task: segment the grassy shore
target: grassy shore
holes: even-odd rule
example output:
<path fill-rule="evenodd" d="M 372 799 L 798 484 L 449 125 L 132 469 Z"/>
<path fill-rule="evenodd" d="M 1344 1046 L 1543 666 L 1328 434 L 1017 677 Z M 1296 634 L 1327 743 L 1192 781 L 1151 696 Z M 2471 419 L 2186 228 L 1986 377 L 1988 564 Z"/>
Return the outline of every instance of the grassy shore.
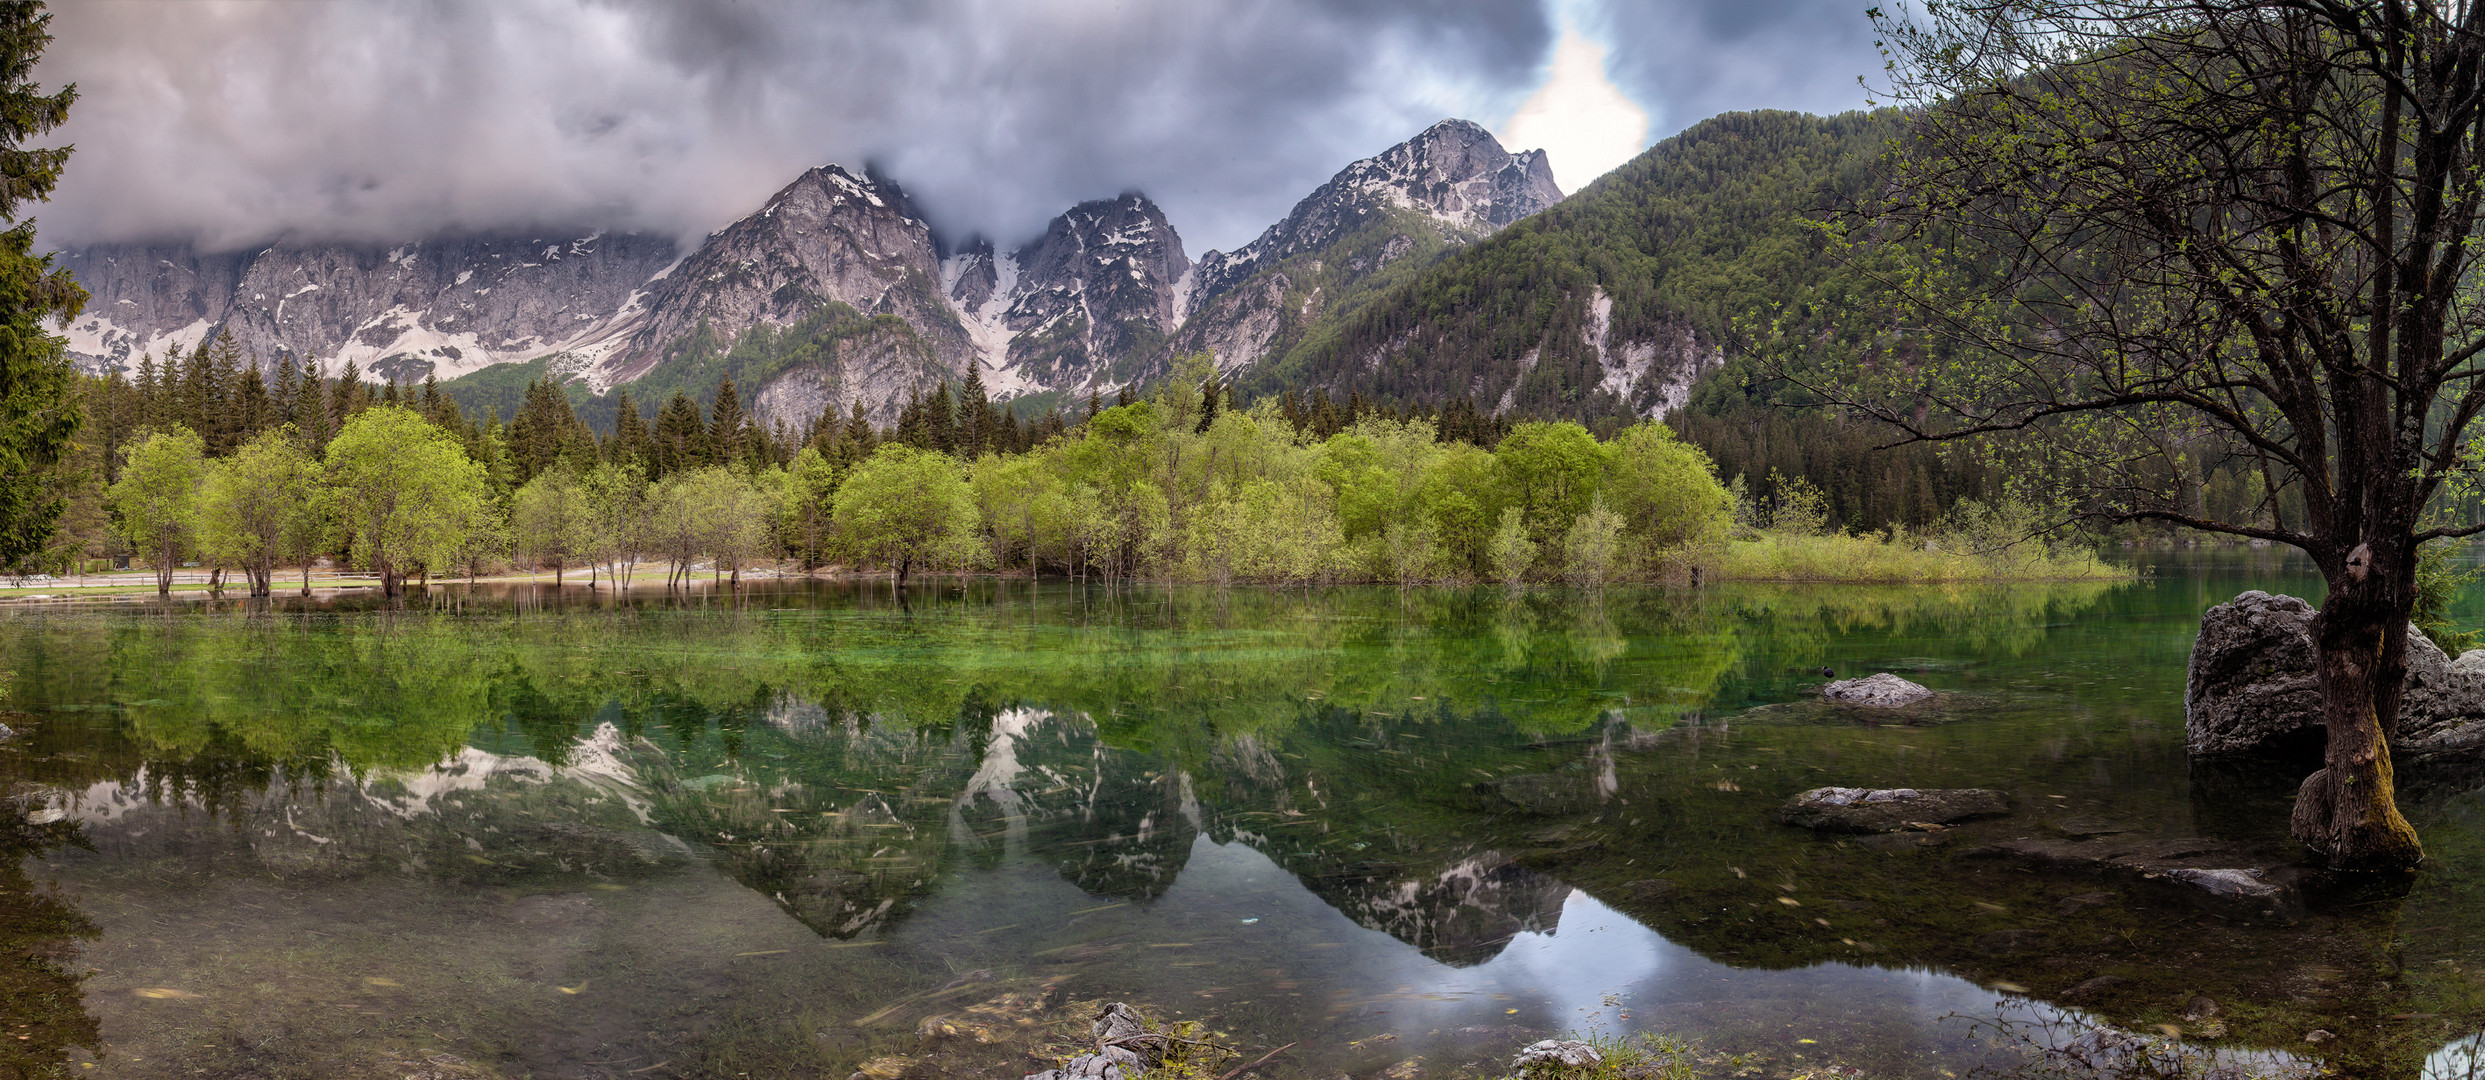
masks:
<path fill-rule="evenodd" d="M 2106 562 L 2084 549 L 2052 549 L 2037 541 L 1979 549 L 1884 535 L 1808 534 L 1761 532 L 1728 541 L 1715 563 L 1715 576 L 1723 580 L 1834 584 L 1930 584 L 2010 581 L 2075 581 L 2124 580 L 2133 576 L 2133 570 Z"/>

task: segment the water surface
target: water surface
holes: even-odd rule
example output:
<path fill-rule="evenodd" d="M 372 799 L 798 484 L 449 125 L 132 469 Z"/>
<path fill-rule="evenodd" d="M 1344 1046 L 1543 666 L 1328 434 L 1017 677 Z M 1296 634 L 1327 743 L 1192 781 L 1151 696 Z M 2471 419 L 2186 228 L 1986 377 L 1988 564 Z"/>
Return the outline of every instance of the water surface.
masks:
<path fill-rule="evenodd" d="M 2183 666 L 2200 610 L 2249 586 L 2314 593 L 2299 565 L 2262 553 L 2169 563 L 2139 583 L 1974 588 L 1735 587 L 1673 592 L 1113 590 L 1020 581 L 762 586 L 739 595 L 442 590 L 395 610 L 365 599 L 16 607 L 0 617 L 0 657 L 18 672 L 0 827 L 0 1024 L 0 1076 L 842 1076 L 902 1056 L 918 1075 L 1011 1075 L 1039 1067 L 1075 1002 L 1123 997 L 1224 1031 L 1276 1076 L 1477 1075 L 1542 1034 L 1661 1031 L 1696 1037 L 1716 1075 L 1786 1076 L 1835 1062 L 1878 1076 L 1940 1077 L 2015 1067 L 2020 1047 L 2106 1023 L 2133 1031 L 2188 1024 L 2196 1043 L 2274 1062 L 2292 1055 L 2362 1076 L 2464 1076 L 2485 1004 L 2485 861 L 2474 782 L 2423 777 L 2409 803 L 2437 864 L 2411 883 L 2322 892 L 2285 918 L 2220 908 L 2148 882 L 2048 872 L 1970 854 L 1990 839 L 2109 830 L 2282 848 L 2292 777 L 2283 765 L 2192 770 L 2182 755 Z M 1780 800 L 1820 784 L 2004 788 L 2014 814 L 1921 842 L 1839 841 L 1774 823 Z M 1873 724 L 1802 704 L 1828 668 L 1843 676 L 1891 669 L 1956 697 L 1926 722 Z M 2183 1015 L 2204 995 L 2221 1006 L 2215 1040 Z"/>

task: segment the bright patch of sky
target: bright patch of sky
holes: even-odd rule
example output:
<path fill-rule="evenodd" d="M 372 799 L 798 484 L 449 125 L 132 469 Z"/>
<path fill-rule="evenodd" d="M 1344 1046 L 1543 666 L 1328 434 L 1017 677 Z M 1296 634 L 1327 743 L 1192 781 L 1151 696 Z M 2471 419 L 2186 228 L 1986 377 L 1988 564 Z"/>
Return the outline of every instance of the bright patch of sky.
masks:
<path fill-rule="evenodd" d="M 1606 67 L 1607 47 L 1583 34 L 1576 24 L 1566 18 L 1544 81 L 1495 132 L 1509 150 L 1544 149 L 1559 187 L 1566 193 L 1574 192 L 1647 149 L 1650 115 L 1609 78 Z"/>

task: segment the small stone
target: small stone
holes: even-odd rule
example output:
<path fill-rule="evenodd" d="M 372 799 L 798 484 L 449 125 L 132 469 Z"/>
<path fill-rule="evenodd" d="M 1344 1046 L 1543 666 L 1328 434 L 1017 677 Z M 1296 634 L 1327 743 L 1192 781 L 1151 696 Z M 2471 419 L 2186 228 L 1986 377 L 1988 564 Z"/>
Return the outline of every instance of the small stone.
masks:
<path fill-rule="evenodd" d="M 2213 1019 L 2220 1015 L 2220 1007 L 2216 1001 L 2204 995 L 2196 995 L 2187 1002 L 2182 1018 L 2188 1023 Z"/>
<path fill-rule="evenodd" d="M 16 732 L 5 724 L 0 724 L 0 741 L 5 741 L 15 737 Z"/>
<path fill-rule="evenodd" d="M 2268 882 L 2259 870 L 2219 868 L 2177 868 L 2165 872 L 2168 878 L 2195 887 L 2217 897 L 2248 900 L 2282 900 L 2290 894 L 2284 887 Z"/>
<path fill-rule="evenodd" d="M 1871 708 L 1901 708 L 1918 704 L 1934 697 L 1934 692 L 1923 686 L 1895 675 L 1884 672 L 1867 677 L 1829 683 L 1820 689 L 1821 696 L 1827 701 Z"/>
<path fill-rule="evenodd" d="M 1590 1068 L 1603 1064 L 1602 1055 L 1592 1045 L 1576 1040 L 1548 1040 L 1533 1043 L 1522 1049 L 1513 1062 L 1513 1070 L 1521 1073 L 1538 1072 L 1557 1073 L 1572 1069 Z"/>
<path fill-rule="evenodd" d="M 2317 1044 L 2329 1041 L 2336 1037 L 2333 1033 L 2322 1029 L 2316 1029 L 2307 1033 L 2304 1037 L 2304 1042 Z"/>
<path fill-rule="evenodd" d="M 913 1071 L 914 1063 L 911 1059 L 895 1056 L 886 1056 L 872 1059 L 861 1064 L 848 1080 L 901 1080 Z"/>
<path fill-rule="evenodd" d="M 1378 1080 L 1415 1080 L 1422 1075 L 1422 1057 L 1416 1057 L 1401 1061 L 1378 1073 Z"/>
<path fill-rule="evenodd" d="M 2008 795 L 1992 789 L 1878 789 L 1823 787 L 1800 793 L 1781 805 L 1777 815 L 1785 823 L 1825 831 L 1859 833 L 1891 833 L 2009 813 Z"/>

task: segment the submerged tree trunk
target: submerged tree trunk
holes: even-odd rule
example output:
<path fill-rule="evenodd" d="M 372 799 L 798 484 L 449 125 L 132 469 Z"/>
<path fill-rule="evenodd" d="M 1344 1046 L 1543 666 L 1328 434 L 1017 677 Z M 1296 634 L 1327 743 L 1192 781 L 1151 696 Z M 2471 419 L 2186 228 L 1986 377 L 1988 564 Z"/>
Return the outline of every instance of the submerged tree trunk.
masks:
<path fill-rule="evenodd" d="M 2332 868 L 2346 870 L 2404 870 L 2418 865 L 2424 854 L 2416 832 L 2396 808 L 2391 743 L 2403 690 L 2409 590 L 2392 587 L 2399 577 L 2412 578 L 2412 550 L 2377 567 L 2370 547 L 2360 546 L 2349 555 L 2313 625 L 2327 736 L 2324 768 L 2304 779 L 2290 820 L 2294 838 L 2324 855 Z"/>

